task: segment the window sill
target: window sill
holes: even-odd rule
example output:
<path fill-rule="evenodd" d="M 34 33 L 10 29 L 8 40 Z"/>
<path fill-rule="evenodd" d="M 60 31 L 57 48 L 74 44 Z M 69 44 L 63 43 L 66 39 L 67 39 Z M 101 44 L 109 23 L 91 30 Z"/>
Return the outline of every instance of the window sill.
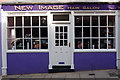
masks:
<path fill-rule="evenodd" d="M 115 49 L 86 49 L 82 50 L 78 49 L 80 50 L 75 49 L 74 52 L 117 52 L 117 50 Z"/>
<path fill-rule="evenodd" d="M 45 52 L 49 52 L 49 50 L 47 49 L 43 49 L 45 50 L 8 50 L 7 53 L 29 53 L 33 52 L 31 53 L 38 52 L 36 53 L 40 52 L 38 53 L 42 52 L 44 53 Z"/>

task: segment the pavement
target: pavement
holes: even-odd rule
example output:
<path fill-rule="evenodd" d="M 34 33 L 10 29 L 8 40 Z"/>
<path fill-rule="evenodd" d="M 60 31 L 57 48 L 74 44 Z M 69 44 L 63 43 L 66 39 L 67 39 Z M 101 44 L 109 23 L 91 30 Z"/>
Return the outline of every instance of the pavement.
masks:
<path fill-rule="evenodd" d="M 2 80 L 12 80 L 13 79 L 14 80 L 19 79 L 20 80 L 24 80 L 28 78 L 32 80 L 36 79 L 34 80 L 38 79 L 38 78 L 43 80 L 43 79 L 47 80 L 46 79 L 52 80 L 57 79 L 59 79 L 68 80 L 66 79 L 70 80 L 71 79 L 76 80 L 74 79 L 85 80 L 83 79 L 88 80 L 86 79 L 91 80 L 120 80 L 119 76 L 120 78 L 119 71 L 115 69 L 109 69 L 107 70 L 97 70 L 83 71 L 68 72 L 53 73 L 47 73 L 33 74 L 28 74 L 14 75 L 10 75 L 2 76 Z"/>

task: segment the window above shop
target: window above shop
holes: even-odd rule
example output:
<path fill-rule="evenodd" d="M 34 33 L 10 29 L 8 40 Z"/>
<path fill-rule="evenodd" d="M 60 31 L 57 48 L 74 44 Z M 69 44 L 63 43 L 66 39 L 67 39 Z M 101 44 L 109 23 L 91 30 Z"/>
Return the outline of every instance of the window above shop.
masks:
<path fill-rule="evenodd" d="M 7 21 L 8 25 L 7 29 L 8 31 L 8 50 L 19 50 L 23 49 L 22 50 L 43 49 L 48 49 L 48 31 L 47 20 L 47 16 L 10 16 L 12 17 L 7 17 Z"/>

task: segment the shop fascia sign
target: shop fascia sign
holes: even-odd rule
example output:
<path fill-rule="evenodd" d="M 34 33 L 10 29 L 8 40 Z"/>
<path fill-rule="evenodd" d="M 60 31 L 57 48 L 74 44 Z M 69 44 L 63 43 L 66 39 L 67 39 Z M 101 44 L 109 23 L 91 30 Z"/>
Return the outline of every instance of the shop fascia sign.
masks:
<path fill-rule="evenodd" d="M 120 5 L 119 5 L 115 4 L 117 5 L 107 4 L 70 4 L 66 5 L 68 4 L 58 5 L 53 4 L 55 5 L 40 5 L 34 4 L 36 5 L 3 5 L 2 7 L 4 11 L 35 11 L 50 10 L 120 10 Z"/>

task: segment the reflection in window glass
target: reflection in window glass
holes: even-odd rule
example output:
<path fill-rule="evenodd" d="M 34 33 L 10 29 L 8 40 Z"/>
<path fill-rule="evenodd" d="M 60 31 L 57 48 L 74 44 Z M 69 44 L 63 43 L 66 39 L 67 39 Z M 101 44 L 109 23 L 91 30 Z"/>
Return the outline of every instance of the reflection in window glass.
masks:
<path fill-rule="evenodd" d="M 83 16 L 83 26 L 90 26 L 90 16 Z"/>
<path fill-rule="evenodd" d="M 82 16 L 75 16 L 75 26 L 82 26 Z"/>
<path fill-rule="evenodd" d="M 98 49 L 98 39 L 92 39 L 92 49 Z"/>
<path fill-rule="evenodd" d="M 23 40 L 18 38 L 17 40 L 16 38 L 16 49 L 23 49 Z"/>
<path fill-rule="evenodd" d="M 92 27 L 92 37 L 98 37 L 98 27 Z"/>
<path fill-rule="evenodd" d="M 101 27 L 100 30 L 100 37 L 107 37 L 107 28 L 105 27 Z"/>
<path fill-rule="evenodd" d="M 14 28 L 8 28 L 8 38 L 15 38 L 15 32 Z"/>
<path fill-rule="evenodd" d="M 48 35 L 47 31 L 48 33 L 47 28 L 41 28 L 40 31 L 41 29 L 40 33 L 41 31 L 41 37 L 48 37 Z"/>
<path fill-rule="evenodd" d="M 39 28 L 32 28 L 32 37 L 37 37 L 38 39 L 39 35 Z"/>
<path fill-rule="evenodd" d="M 115 26 L 115 16 L 108 16 L 108 25 L 111 26 Z"/>
<path fill-rule="evenodd" d="M 53 21 L 69 21 L 69 15 L 53 15 Z"/>
<path fill-rule="evenodd" d="M 92 26 L 98 26 L 98 16 L 92 16 Z"/>
<path fill-rule="evenodd" d="M 16 26 L 22 26 L 22 17 L 20 16 L 21 17 L 16 17 Z"/>
<path fill-rule="evenodd" d="M 108 49 L 115 49 L 115 44 L 114 39 L 108 39 Z"/>
<path fill-rule="evenodd" d="M 82 39 L 75 39 L 75 49 L 82 49 L 83 44 L 82 43 Z"/>
<path fill-rule="evenodd" d="M 32 42 L 32 46 L 33 48 L 31 49 L 39 49 L 39 39 L 33 39 Z"/>
<path fill-rule="evenodd" d="M 115 31 L 114 27 L 109 27 L 108 30 L 108 37 L 115 37 L 115 32 L 114 29 Z"/>
<path fill-rule="evenodd" d="M 46 39 L 41 39 L 41 49 L 48 49 L 48 40 Z"/>
<path fill-rule="evenodd" d="M 90 27 L 84 27 L 83 30 L 83 36 L 86 37 L 90 37 Z"/>
<path fill-rule="evenodd" d="M 31 39 L 24 39 L 24 49 L 31 49 Z"/>
<path fill-rule="evenodd" d="M 90 39 L 83 39 L 83 49 L 90 49 Z"/>
<path fill-rule="evenodd" d="M 16 38 L 22 38 L 22 28 L 16 28 Z"/>
<path fill-rule="evenodd" d="M 40 19 L 41 23 L 40 21 L 41 25 L 42 26 L 47 26 L 47 16 L 41 16 Z"/>
<path fill-rule="evenodd" d="M 31 28 L 24 28 L 24 38 L 31 38 Z"/>
<path fill-rule="evenodd" d="M 55 46 L 59 46 L 59 40 L 56 40 L 55 42 Z"/>
<path fill-rule="evenodd" d="M 101 39 L 100 42 L 100 48 L 103 49 L 107 49 L 107 39 Z"/>
<path fill-rule="evenodd" d="M 15 50 L 15 39 L 8 39 L 8 50 Z"/>
<path fill-rule="evenodd" d="M 14 17 L 8 17 L 8 26 L 14 26 Z"/>
<path fill-rule="evenodd" d="M 80 27 L 75 27 L 75 37 L 82 37 L 82 28 Z"/>
<path fill-rule="evenodd" d="M 100 16 L 100 26 L 107 26 L 107 16 Z"/>
<path fill-rule="evenodd" d="M 39 26 L 39 16 L 33 16 L 32 19 L 32 26 Z"/>
<path fill-rule="evenodd" d="M 30 16 L 25 16 L 24 19 L 24 26 L 31 26 L 31 21 Z"/>

